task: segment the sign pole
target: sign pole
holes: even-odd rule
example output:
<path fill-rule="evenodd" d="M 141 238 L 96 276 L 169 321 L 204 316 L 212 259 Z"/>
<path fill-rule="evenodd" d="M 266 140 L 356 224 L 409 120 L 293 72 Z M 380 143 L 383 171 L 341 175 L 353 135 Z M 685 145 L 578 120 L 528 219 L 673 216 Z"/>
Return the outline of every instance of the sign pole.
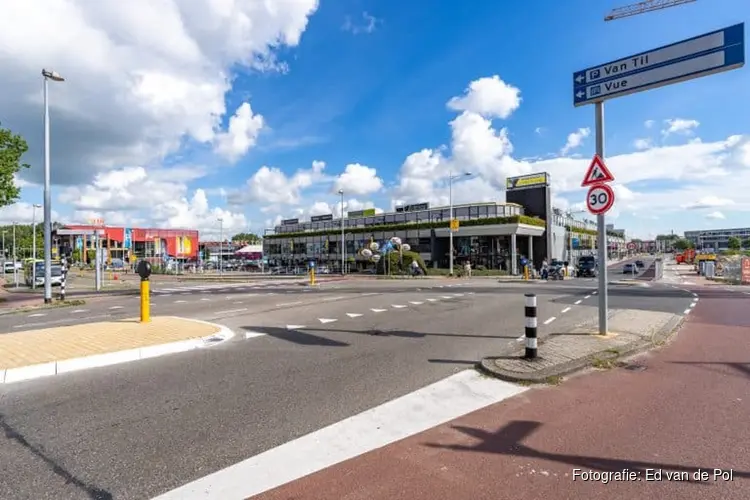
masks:
<path fill-rule="evenodd" d="M 597 220 L 598 258 L 600 265 L 598 276 L 598 294 L 599 300 L 598 304 L 599 320 L 599 335 L 606 335 L 608 332 L 608 297 L 607 282 L 608 278 L 607 274 L 607 241 L 605 216 L 603 212 L 602 214 L 597 215 Z M 604 103 L 600 101 L 595 103 L 596 154 L 603 160 L 604 158 Z"/>

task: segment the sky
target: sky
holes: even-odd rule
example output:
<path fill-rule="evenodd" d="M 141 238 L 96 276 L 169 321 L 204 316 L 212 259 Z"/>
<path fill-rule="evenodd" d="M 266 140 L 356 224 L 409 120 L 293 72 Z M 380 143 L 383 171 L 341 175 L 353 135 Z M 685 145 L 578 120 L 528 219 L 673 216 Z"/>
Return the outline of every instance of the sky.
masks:
<path fill-rule="evenodd" d="M 67 81 L 50 83 L 52 208 L 55 221 L 84 224 L 98 218 L 108 225 L 199 229 L 202 239 L 248 231 L 261 234 L 282 219 L 341 213 L 339 190 L 344 190 L 344 211 L 374 207 L 385 212 L 404 202 L 448 203 L 448 176 L 471 172 L 453 185 L 453 202 L 504 201 L 505 177 L 536 172 L 549 172 L 555 207 L 576 212 L 584 208 L 585 192 L 579 185 L 594 151 L 594 106 L 573 107 L 572 72 L 746 21 L 746 0 L 721 0 L 721 7 L 708 0 L 610 22 L 602 18 L 622 0 L 423 2 L 384 0 L 99 0 L 38 0 L 34 2 L 5 2 L 0 22 L 0 122 L 28 140 L 30 169 L 20 172 L 21 201 L 0 210 L 0 223 L 31 222 L 35 205 L 43 200 L 43 68 L 58 71 Z M 750 225 L 750 70 L 744 68 L 605 102 L 605 160 L 615 176 L 616 202 L 607 219 L 633 237 L 648 238 L 673 231 Z"/>

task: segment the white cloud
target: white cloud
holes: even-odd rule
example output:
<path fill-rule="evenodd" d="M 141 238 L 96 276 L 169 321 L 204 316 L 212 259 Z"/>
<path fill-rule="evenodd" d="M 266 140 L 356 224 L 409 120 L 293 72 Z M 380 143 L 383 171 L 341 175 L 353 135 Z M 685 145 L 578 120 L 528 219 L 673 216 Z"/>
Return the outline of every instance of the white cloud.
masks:
<path fill-rule="evenodd" d="M 722 198 L 715 196 L 706 196 L 690 204 L 682 205 L 682 208 L 689 209 L 700 209 L 722 207 L 733 205 L 734 201 L 730 199 L 726 198 Z"/>
<path fill-rule="evenodd" d="M 41 69 L 49 64 L 66 78 L 66 82 L 50 84 L 50 101 L 52 121 L 53 183 L 72 185 L 88 182 L 98 172 L 127 165 L 146 165 L 160 162 L 164 155 L 176 151 L 187 140 L 210 144 L 219 132 L 220 119 L 225 113 L 225 93 L 230 89 L 232 68 L 284 69 L 275 57 L 277 47 L 297 45 L 309 19 L 318 7 L 318 0 L 280 0 L 273 2 L 244 2 L 197 0 L 128 1 L 40 0 L 32 2 L 9 2 L 0 18 L 0 47 L 13 48 L 0 51 L 0 65 L 3 69 L 3 91 L 0 96 L 4 125 L 27 138 L 30 149 L 28 161 L 35 167 L 23 173 L 25 179 L 40 181 L 41 176 L 42 112 Z M 44 33 L 44 39 L 32 37 L 32 33 Z"/>
<path fill-rule="evenodd" d="M 342 30 L 347 31 L 355 35 L 362 34 L 369 34 L 374 32 L 377 26 L 381 21 L 367 12 L 366 11 L 361 14 L 361 23 L 355 23 L 350 16 L 347 16 L 343 25 L 342 26 Z"/>
<path fill-rule="evenodd" d="M 706 219 L 719 220 L 724 219 L 726 218 L 724 214 L 722 212 L 718 211 L 714 211 L 706 215 Z"/>
<path fill-rule="evenodd" d="M 354 164 L 348 164 L 345 168 L 344 172 L 338 176 L 333 186 L 333 191 L 337 192 L 342 189 L 345 193 L 356 195 L 367 195 L 379 191 L 383 186 L 383 182 L 381 178 L 377 176 L 377 172 L 375 168 L 371 168 L 367 166 L 356 163 Z"/>
<path fill-rule="evenodd" d="M 463 96 L 453 97 L 447 103 L 448 108 L 457 111 L 463 111 L 478 114 L 488 118 L 496 118 L 507 119 L 521 104 L 520 89 L 506 83 L 496 75 L 490 77 L 486 77 L 475 80 L 470 83 Z"/>
<path fill-rule="evenodd" d="M 694 133 L 694 130 L 701 124 L 696 120 L 691 120 L 676 118 L 674 119 L 668 119 L 664 121 L 666 127 L 661 132 L 665 138 L 673 134 L 690 135 Z"/>
<path fill-rule="evenodd" d="M 542 136 L 545 130 L 543 127 L 536 127 L 534 132 L 538 135 Z"/>
<path fill-rule="evenodd" d="M 10 225 L 14 222 L 18 224 L 31 224 L 34 220 L 38 223 L 43 223 L 43 211 L 42 207 L 34 209 L 32 203 L 20 202 L 11 205 L 0 207 L 0 225 Z M 52 210 L 52 221 L 56 222 L 60 221 L 60 216 L 56 211 Z"/>
<path fill-rule="evenodd" d="M 639 138 L 634 141 L 633 146 L 635 149 L 640 150 L 644 150 L 648 149 L 652 147 L 652 142 L 650 138 Z"/>
<path fill-rule="evenodd" d="M 299 170 L 291 176 L 287 176 L 282 170 L 276 167 L 261 166 L 253 176 L 248 179 L 243 189 L 231 191 L 229 199 L 232 204 L 239 205 L 254 202 L 276 204 L 286 204 L 293 205 L 301 202 L 301 191 L 327 179 L 323 174 L 325 163 L 321 161 L 314 161 L 311 168 L 306 170 Z"/>
<path fill-rule="evenodd" d="M 579 128 L 578 130 L 569 134 L 565 145 L 560 152 L 561 155 L 565 155 L 571 150 L 577 148 L 581 146 L 585 138 L 589 137 L 590 133 L 591 132 L 589 128 Z"/>
<path fill-rule="evenodd" d="M 653 120 L 646 120 L 644 123 L 644 127 L 647 128 L 652 128 L 655 123 L 655 121 Z"/>
<path fill-rule="evenodd" d="M 216 135 L 215 151 L 223 157 L 232 162 L 236 161 L 247 153 L 249 149 L 255 146 L 259 134 L 265 124 L 263 116 L 258 114 L 253 114 L 252 109 L 249 103 L 245 102 L 238 107 L 234 115 L 230 118 L 227 130 Z"/>

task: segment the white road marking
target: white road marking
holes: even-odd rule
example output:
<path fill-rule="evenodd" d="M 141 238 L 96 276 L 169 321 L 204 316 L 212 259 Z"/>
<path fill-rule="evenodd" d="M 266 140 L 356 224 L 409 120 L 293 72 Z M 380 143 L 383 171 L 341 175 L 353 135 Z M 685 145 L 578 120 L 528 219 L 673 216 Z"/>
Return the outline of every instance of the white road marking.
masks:
<path fill-rule="evenodd" d="M 694 301 L 693 303 L 691 303 L 689 307 L 692 309 L 693 308 L 697 305 L 696 304 Z"/>
<path fill-rule="evenodd" d="M 544 323 L 542 324 L 547 325 L 549 324 L 558 318 L 555 317 L 551 317 L 544 321 Z"/>
<path fill-rule="evenodd" d="M 362 316 L 362 314 L 358 313 L 346 313 L 347 316 L 351 318 L 354 318 Z"/>
<path fill-rule="evenodd" d="M 330 301 L 344 300 L 346 297 L 340 296 L 338 297 L 333 297 L 325 298 L 322 300 L 326 302 Z"/>
<path fill-rule="evenodd" d="M 411 301 L 408 303 L 415 305 L 420 305 L 424 304 L 424 302 L 416 301 Z"/>
<path fill-rule="evenodd" d="M 439 299 L 433 298 L 427 298 L 429 299 L 425 299 L 430 302 L 434 302 L 438 300 Z"/>
<path fill-rule="evenodd" d="M 592 298 L 591 297 L 591 295 L 587 295 L 583 298 L 586 299 Z"/>
<path fill-rule="evenodd" d="M 369 292 L 367 293 L 363 293 L 359 295 L 361 296 L 369 296 L 378 295 L 381 293 L 377 292 Z"/>
<path fill-rule="evenodd" d="M 686 315 L 688 315 L 691 311 L 691 309 L 689 308 L 685 310 L 684 313 Z"/>
<path fill-rule="evenodd" d="M 582 301 L 583 300 L 579 300 L 575 302 L 574 301 L 574 305 L 579 305 Z"/>
<path fill-rule="evenodd" d="M 121 309 L 124 307 L 122 306 L 112 306 L 108 308 L 111 310 Z"/>
<path fill-rule="evenodd" d="M 387 310 L 385 309 L 371 309 L 373 308 L 369 309 L 373 312 L 377 313 L 384 312 Z"/>
<path fill-rule="evenodd" d="M 246 331 L 245 333 L 245 337 L 246 339 L 258 337 L 263 336 L 265 336 L 265 334 L 263 333 L 251 331 Z"/>
<path fill-rule="evenodd" d="M 453 297 L 451 296 L 441 296 L 441 298 L 446 299 L 450 299 Z"/>
<path fill-rule="evenodd" d="M 696 296 L 693 300 L 693 302 L 698 302 L 699 300 L 698 296 L 697 298 Z"/>
<path fill-rule="evenodd" d="M 79 309 L 71 311 L 71 314 L 75 314 L 88 312 L 88 310 L 82 309 Z"/>
<path fill-rule="evenodd" d="M 393 304 L 392 307 L 398 309 L 405 308 L 408 306 L 404 305 Z"/>
<path fill-rule="evenodd" d="M 174 303 L 186 303 L 186 301 L 184 300 L 178 300 L 174 301 Z"/>
<path fill-rule="evenodd" d="M 465 295 L 462 293 L 457 293 L 453 295 L 456 297 L 462 297 Z"/>
<path fill-rule="evenodd" d="M 36 314 L 31 314 L 27 316 L 28 318 L 41 317 L 46 316 L 46 313 L 34 313 Z"/>
<path fill-rule="evenodd" d="M 691 294 L 695 297 L 699 296 L 698 295 L 698 294 L 694 292 Z M 745 292 L 743 293 L 747 293 L 749 292 Z"/>
<path fill-rule="evenodd" d="M 282 303 L 276 304 L 276 307 L 283 307 L 297 305 L 302 304 L 302 301 L 294 301 L 296 302 L 292 302 Z"/>
<path fill-rule="evenodd" d="M 294 330 L 303 329 L 307 327 L 304 325 L 286 325 L 286 328 L 289 330 Z"/>
<path fill-rule="evenodd" d="M 571 307 L 568 307 L 564 309 L 560 312 L 565 313 L 571 310 Z"/>
<path fill-rule="evenodd" d="M 237 301 L 233 302 L 233 304 L 241 304 L 244 302 L 242 301 Z"/>
<path fill-rule="evenodd" d="M 216 315 L 220 315 L 237 313 L 240 312 L 247 311 L 247 308 L 238 308 L 240 309 L 236 309 L 221 311 L 214 313 Z"/>
<path fill-rule="evenodd" d="M 594 295 L 598 294 L 598 291 L 594 291 L 593 290 L 592 295 Z"/>
<path fill-rule="evenodd" d="M 421 389 L 306 435 L 163 494 L 152 500 L 201 500 L 251 497 L 416 434 L 517 395 L 529 389 L 484 376 L 472 370 L 465 370 Z"/>
<path fill-rule="evenodd" d="M 212 299 L 206 298 L 201 298 L 200 301 L 209 301 Z"/>
<path fill-rule="evenodd" d="M 325 318 L 318 318 L 319 321 L 323 324 L 325 324 L 335 322 L 337 321 L 337 319 Z"/>

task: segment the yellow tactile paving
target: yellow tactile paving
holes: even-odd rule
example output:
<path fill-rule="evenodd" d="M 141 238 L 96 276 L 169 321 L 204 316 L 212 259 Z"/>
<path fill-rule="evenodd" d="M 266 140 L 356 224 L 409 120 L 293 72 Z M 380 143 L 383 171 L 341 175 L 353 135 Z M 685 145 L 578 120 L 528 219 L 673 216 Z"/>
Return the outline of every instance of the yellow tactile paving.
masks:
<path fill-rule="evenodd" d="M 129 319 L 27 331 L 0 335 L 0 370 L 125 350 L 157 345 L 209 336 L 220 331 L 217 326 L 185 319 L 169 317 L 153 317 L 150 323 L 139 323 L 137 319 Z"/>

